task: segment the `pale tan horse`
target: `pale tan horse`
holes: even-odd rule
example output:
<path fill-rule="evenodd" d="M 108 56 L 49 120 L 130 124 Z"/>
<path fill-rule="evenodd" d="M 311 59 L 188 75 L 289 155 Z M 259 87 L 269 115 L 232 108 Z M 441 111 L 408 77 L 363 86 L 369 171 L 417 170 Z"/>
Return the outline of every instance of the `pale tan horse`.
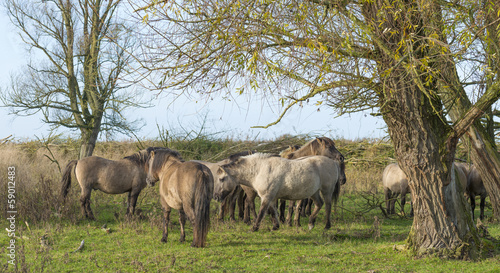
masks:
<path fill-rule="evenodd" d="M 475 199 L 478 194 L 480 197 L 480 219 L 483 220 L 484 216 L 484 210 L 486 201 L 485 201 L 488 194 L 484 186 L 484 184 L 479 172 L 475 166 L 471 166 L 467 181 L 467 186 L 466 190 L 469 197 L 472 211 L 472 216 L 474 220 L 474 212 L 476 204 Z"/>
<path fill-rule="evenodd" d="M 336 202 L 334 193 L 340 177 L 340 163 L 325 156 L 312 156 L 297 160 L 290 160 L 269 154 L 256 153 L 252 155 L 241 157 L 235 161 L 222 166 L 218 171 L 219 182 L 215 184 L 214 195 L 220 201 L 239 184 L 253 188 L 258 194 L 261 199 L 261 204 L 259 212 L 252 229 L 254 231 L 258 230 L 265 213 L 270 209 L 273 223 L 273 229 L 279 229 L 279 222 L 274 204 L 277 199 L 298 200 L 311 197 L 316 205 L 309 219 L 309 229 L 313 228 L 317 215 L 323 204 L 320 192 L 325 199 L 326 219 L 325 229 L 329 229 L 331 225 L 330 219 L 332 200 Z"/>
<path fill-rule="evenodd" d="M 338 194 L 340 194 L 340 186 L 346 183 L 345 168 L 344 157 L 337 149 L 333 140 L 327 137 L 318 137 L 301 146 L 289 146 L 289 148 L 281 152 L 280 156 L 290 159 L 298 159 L 307 156 L 318 155 L 322 155 L 338 161 L 340 164 L 341 169 L 340 176 L 340 183 L 335 184 L 339 188 L 335 190 L 336 195 L 335 199 L 338 199 Z M 309 214 L 311 209 L 311 202 L 306 199 L 300 201 L 296 208 L 297 212 L 305 214 L 306 207 Z M 286 221 L 290 226 L 293 213 L 294 202 L 290 202 Z M 280 207 L 281 215 L 284 215 L 284 204 L 282 203 Z M 300 220 L 296 221 L 296 225 L 300 225 Z"/>
<path fill-rule="evenodd" d="M 111 160 L 95 156 L 88 157 L 78 160 L 74 160 L 69 162 L 64 170 L 61 182 L 62 186 L 61 195 L 64 201 L 68 193 L 71 182 L 71 174 L 74 167 L 76 178 L 81 188 L 81 194 L 80 198 L 81 206 L 81 210 L 84 217 L 95 220 L 93 213 L 90 206 L 90 199 L 92 190 L 98 190 L 110 194 L 121 194 L 127 192 L 129 193 L 128 197 L 127 216 L 134 213 L 138 196 L 143 188 L 146 186 L 146 178 L 148 170 L 148 166 L 147 162 L 150 151 L 154 149 L 163 149 L 161 148 L 151 148 L 148 150 L 143 150 L 119 160 Z"/>
<path fill-rule="evenodd" d="M 382 182 L 384 189 L 386 205 L 386 209 L 388 214 L 395 214 L 395 204 L 397 196 L 400 195 L 400 199 L 401 211 L 404 212 L 404 208 L 406 201 L 406 195 L 410 192 L 410 188 L 408 184 L 408 180 L 405 174 L 398 165 L 397 163 L 393 163 L 388 165 L 384 170 L 382 178 Z M 453 163 L 457 174 L 458 181 L 461 185 L 463 190 L 465 190 L 465 185 L 467 180 L 466 176 L 464 172 L 464 167 L 459 163 Z M 413 216 L 413 207 L 411 202 L 410 216 Z"/>
<path fill-rule="evenodd" d="M 397 163 L 393 163 L 388 165 L 384 170 L 382 177 L 382 182 L 384 189 L 386 205 L 386 209 L 388 214 L 395 214 L 395 206 L 396 198 L 399 194 L 401 197 L 400 203 L 401 209 L 403 212 L 406 201 L 406 194 L 411 192 L 408 184 L 408 180 L 404 172 L 400 168 Z M 411 204 L 411 210 L 410 215 L 413 215 L 413 208 Z"/>
<path fill-rule="evenodd" d="M 149 171 L 147 177 L 147 181 L 148 185 L 153 186 L 158 181 L 160 181 L 159 187 L 160 201 L 164 210 L 164 221 L 162 242 L 167 242 L 171 208 L 179 210 L 179 219 L 181 231 L 180 239 L 181 243 L 185 241 L 185 230 L 184 225 L 187 217 L 193 225 L 193 247 L 205 247 L 210 221 L 210 202 L 212 198 L 214 183 L 211 171 L 204 165 L 200 163 L 189 161 L 185 162 L 177 151 L 169 150 L 158 150 L 150 152 L 149 165 Z"/>

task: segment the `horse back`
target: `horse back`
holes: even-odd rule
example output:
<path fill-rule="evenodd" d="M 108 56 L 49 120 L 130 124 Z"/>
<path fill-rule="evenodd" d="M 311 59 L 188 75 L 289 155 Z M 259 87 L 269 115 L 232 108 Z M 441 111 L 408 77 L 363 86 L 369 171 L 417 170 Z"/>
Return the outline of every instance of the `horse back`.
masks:
<path fill-rule="evenodd" d="M 123 193 L 129 191 L 133 188 L 138 187 L 144 188 L 145 184 L 146 173 L 144 169 L 139 167 L 129 160 L 123 159 L 115 161 L 95 156 L 91 156 L 79 160 L 75 170 L 76 177 L 81 186 L 90 187 L 94 189 L 98 189 L 106 193 L 113 194 Z"/>
<path fill-rule="evenodd" d="M 384 188 L 390 189 L 392 192 L 405 194 L 409 192 L 408 181 L 406 175 L 396 163 L 394 163 L 387 166 L 384 170 L 383 174 L 382 181 Z"/>
<path fill-rule="evenodd" d="M 333 189 L 338 179 L 339 172 L 337 163 L 333 160 L 324 156 L 309 156 L 296 160 L 291 160 L 280 158 L 269 158 L 269 164 L 263 168 L 263 170 L 256 179 L 268 183 L 253 187 L 258 191 L 262 192 L 267 188 L 271 189 L 274 188 L 279 198 L 289 199 L 293 199 L 297 200 L 309 197 L 319 190 Z"/>

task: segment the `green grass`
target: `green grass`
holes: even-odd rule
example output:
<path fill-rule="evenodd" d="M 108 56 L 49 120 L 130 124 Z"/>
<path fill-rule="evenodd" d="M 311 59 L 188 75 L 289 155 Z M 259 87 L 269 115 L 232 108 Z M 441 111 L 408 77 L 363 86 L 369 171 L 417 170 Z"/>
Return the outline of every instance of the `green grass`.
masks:
<path fill-rule="evenodd" d="M 379 209 L 366 211 L 364 198 L 354 195 L 343 196 L 340 203 L 353 209 L 348 213 L 339 209 L 335 215 L 332 230 L 323 231 L 323 211 L 319 216 L 316 226 L 311 232 L 307 228 L 307 219 L 301 218 L 302 227 L 290 227 L 282 225 L 278 231 L 272 231 L 269 216 L 265 218 L 258 232 L 251 232 L 250 227 L 240 222 L 219 222 L 215 220 L 216 202 L 212 204 L 212 222 L 206 249 L 191 248 L 192 230 L 188 223 L 186 243 L 179 243 L 179 226 L 177 212 L 173 211 L 168 243 L 161 243 L 161 218 L 160 209 L 151 193 L 141 200 L 142 219 L 124 219 L 124 196 L 112 196 L 96 193 L 92 205 L 98 221 L 82 220 L 79 214 L 75 223 L 67 219 L 53 218 L 49 223 L 39 223 L 28 230 L 26 223 L 17 223 L 20 233 L 16 245 L 18 249 L 18 271 L 39 272 L 285 272 L 485 272 L 498 272 L 500 259 L 498 251 L 493 255 L 478 262 L 447 260 L 436 258 L 415 259 L 401 248 L 411 227 L 412 219 L 403 217 L 384 218 Z M 489 233 L 497 239 L 500 235 L 500 225 L 489 223 Z M 42 247 L 39 240 L 45 233 L 49 248 Z M 0 233 L 1 246 L 7 245 L 7 233 Z M 85 246 L 82 251 L 74 252 L 84 239 Z M 100 229 L 105 223 L 110 233 Z M 378 227 L 374 225 L 375 217 L 379 218 Z M 16 271 L 14 267 L 8 266 L 7 271 Z"/>
<path fill-rule="evenodd" d="M 16 203 L 18 212 L 16 226 L 16 267 L 8 265 L 7 248 L 10 239 L 4 229 L 8 225 L 6 220 L 0 220 L 0 251 L 4 260 L 0 264 L 0 272 L 372 272 L 500 272 L 500 252 L 498 244 L 486 249 L 492 253 L 479 261 L 457 261 L 430 257 L 417 259 L 403 248 L 412 224 L 412 219 L 403 215 L 385 218 L 380 208 L 384 203 L 380 180 L 383 168 L 393 157 L 393 147 L 382 141 L 335 141 L 338 147 L 348 160 L 346 171 L 348 181 L 344 186 L 330 230 L 324 232 L 324 211 L 320 212 L 314 230 L 307 230 L 307 219 L 301 218 L 302 227 L 281 226 L 279 230 L 272 231 L 269 216 L 265 218 L 258 232 L 250 232 L 251 227 L 239 222 L 217 222 L 216 218 L 217 204 L 212 201 L 212 220 L 206 248 L 200 249 L 190 247 L 192 236 L 191 225 L 187 224 L 186 243 L 179 243 L 180 231 L 177 211 L 173 211 L 168 243 L 161 243 L 162 228 L 161 209 L 158 200 L 158 188 L 146 188 L 140 194 L 137 207 L 142 210 L 142 218 L 124 219 L 126 195 L 108 195 L 98 191 L 92 193 L 92 208 L 98 221 L 85 221 L 80 214 L 79 201 L 80 189 L 76 180 L 72 185 L 65 206 L 61 208 L 58 195 L 60 175 L 57 164 L 64 165 L 78 155 L 78 146 L 71 140 L 59 140 L 47 147 L 36 141 L 0 146 L 0 169 L 6 170 L 8 166 L 16 166 Z M 302 144 L 305 138 L 282 137 L 274 141 L 259 142 L 226 140 L 219 141 L 204 137 L 177 140 L 167 134 L 161 142 L 106 142 L 97 144 L 95 155 L 116 159 L 129 155 L 146 146 L 166 145 L 180 151 L 186 159 L 220 160 L 235 152 L 256 149 L 263 152 L 278 152 L 292 144 Z M 485 221 L 491 236 L 500 239 L 500 223 Z M 5 190 L 0 190 L 0 214 L 6 219 L 7 197 Z M 4 172 L 0 177 L 1 189 L 8 188 Z M 46 236 L 47 248 L 41 245 L 41 236 Z M 75 252 L 83 239 L 85 243 L 83 250 Z M 486 217 L 491 216 L 491 206 L 486 206 Z M 105 223 L 110 233 L 100 229 Z M 58 159 L 56 164 L 46 158 Z M 479 204 L 475 213 L 479 216 Z M 410 211 L 407 204 L 405 214 Z"/>

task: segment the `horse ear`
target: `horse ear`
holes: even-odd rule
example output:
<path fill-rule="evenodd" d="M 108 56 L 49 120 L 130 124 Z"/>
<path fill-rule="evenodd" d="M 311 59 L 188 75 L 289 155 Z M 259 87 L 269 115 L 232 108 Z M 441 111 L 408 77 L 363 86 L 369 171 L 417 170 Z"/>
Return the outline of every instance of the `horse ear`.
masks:
<path fill-rule="evenodd" d="M 217 175 L 221 175 L 225 173 L 224 169 L 223 168 L 219 166 L 219 168 L 217 170 Z"/>
<path fill-rule="evenodd" d="M 153 151 L 151 151 L 150 156 L 150 158 L 154 158 L 155 154 L 155 152 Z"/>
<path fill-rule="evenodd" d="M 318 141 L 323 148 L 326 148 L 326 144 L 327 145 L 324 139 L 322 138 L 317 138 Z"/>

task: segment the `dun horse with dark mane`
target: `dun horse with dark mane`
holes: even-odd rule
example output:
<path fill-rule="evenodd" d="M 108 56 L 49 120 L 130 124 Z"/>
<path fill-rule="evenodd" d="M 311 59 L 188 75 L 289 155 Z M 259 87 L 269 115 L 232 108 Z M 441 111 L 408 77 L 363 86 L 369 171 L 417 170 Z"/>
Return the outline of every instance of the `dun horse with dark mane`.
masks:
<path fill-rule="evenodd" d="M 181 230 L 180 242 L 185 241 L 185 232 L 184 228 L 186 217 L 191 221 L 193 228 L 193 241 L 192 246 L 197 247 L 204 247 L 207 237 L 210 220 L 210 203 L 213 193 L 214 184 L 212 174 L 208 167 L 200 163 L 191 161 L 184 162 L 177 151 L 169 150 L 158 150 L 151 152 L 149 160 L 149 171 L 147 177 L 147 181 L 148 185 L 152 186 L 158 181 L 160 181 L 159 189 L 160 195 L 160 201 L 164 209 L 164 224 L 162 242 L 167 242 L 168 232 L 168 227 L 170 220 L 170 213 L 172 208 L 179 210 L 179 214 Z"/>
<path fill-rule="evenodd" d="M 147 159 L 148 161 L 148 150 L 141 150 L 141 151 L 117 161 L 94 156 L 88 157 L 78 160 L 73 160 L 68 163 L 63 173 L 61 196 L 65 199 L 68 193 L 71 182 L 71 173 L 74 167 L 75 174 L 81 188 L 81 194 L 80 198 L 81 206 L 81 210 L 84 217 L 95 220 L 93 213 L 90 206 L 90 199 L 92 190 L 100 190 L 109 194 L 121 194 L 127 192 L 129 193 L 128 200 L 127 215 L 134 214 L 137 198 L 141 191 L 146 185 L 146 177 L 148 170 Z M 150 148 L 150 150 L 160 148 Z"/>

